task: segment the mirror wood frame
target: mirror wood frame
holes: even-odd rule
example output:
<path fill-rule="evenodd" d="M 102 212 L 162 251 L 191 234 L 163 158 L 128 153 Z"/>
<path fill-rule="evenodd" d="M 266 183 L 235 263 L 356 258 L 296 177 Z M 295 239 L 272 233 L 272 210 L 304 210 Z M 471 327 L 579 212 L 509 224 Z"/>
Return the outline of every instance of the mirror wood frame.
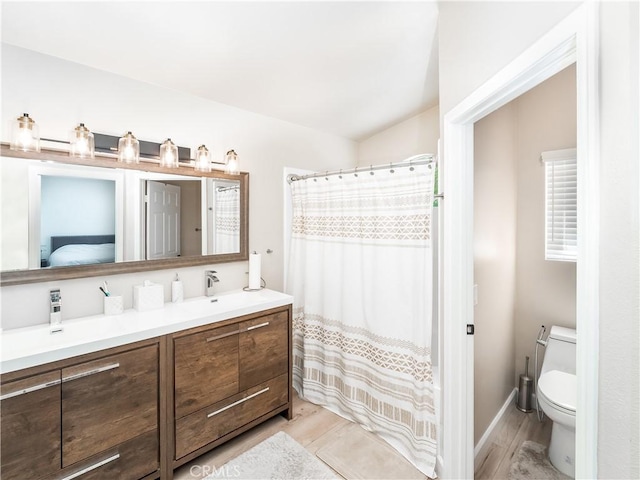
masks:
<path fill-rule="evenodd" d="M 108 275 L 112 275 L 204 265 L 248 260 L 249 192 L 249 175 L 246 171 L 238 174 L 227 174 L 221 171 L 199 172 L 190 167 L 182 166 L 175 168 L 162 167 L 152 161 L 142 161 L 138 164 L 129 164 L 117 162 L 116 156 L 96 153 L 94 159 L 71 157 L 66 151 L 43 149 L 39 152 L 27 152 L 12 150 L 3 142 L 0 146 L 0 155 L 4 157 L 19 158 L 42 161 L 107 168 L 115 168 L 198 177 L 206 177 L 239 181 L 241 193 L 240 198 L 240 252 L 234 253 L 205 255 L 152 260 L 141 260 L 102 264 L 57 267 L 48 269 L 30 269 L 0 272 L 0 286 L 5 286 Z"/>

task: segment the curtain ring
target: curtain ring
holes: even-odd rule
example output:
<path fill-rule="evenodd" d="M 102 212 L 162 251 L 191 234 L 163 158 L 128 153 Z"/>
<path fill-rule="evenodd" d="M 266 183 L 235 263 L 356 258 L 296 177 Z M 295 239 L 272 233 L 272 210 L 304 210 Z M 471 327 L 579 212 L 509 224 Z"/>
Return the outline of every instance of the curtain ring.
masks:
<path fill-rule="evenodd" d="M 340 179 L 344 178 L 342 176 L 342 169 L 340 169 L 338 178 Z"/>
<path fill-rule="evenodd" d="M 373 170 L 372 165 L 370 165 L 370 175 L 374 176 L 372 175 L 374 175 L 374 171 Z"/>
<path fill-rule="evenodd" d="M 394 174 L 393 173 L 396 171 L 393 168 L 392 162 L 390 162 L 390 173 Z"/>
<path fill-rule="evenodd" d="M 357 174 L 358 170 L 358 167 L 355 167 L 354 174 L 355 177 L 358 177 L 358 172 Z"/>
<path fill-rule="evenodd" d="M 328 169 L 325 173 L 325 179 L 326 181 L 330 180 L 328 178 Z"/>
<path fill-rule="evenodd" d="M 412 164 L 412 161 L 409 162 L 410 167 L 409 169 L 410 171 L 414 171 L 415 169 Z"/>

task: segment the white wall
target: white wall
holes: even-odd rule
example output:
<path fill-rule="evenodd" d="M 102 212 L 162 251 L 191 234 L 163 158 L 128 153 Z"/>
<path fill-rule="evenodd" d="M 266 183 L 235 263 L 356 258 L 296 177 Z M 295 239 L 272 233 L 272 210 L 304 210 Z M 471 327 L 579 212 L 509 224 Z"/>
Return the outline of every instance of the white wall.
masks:
<path fill-rule="evenodd" d="M 540 154 L 545 151 L 576 147 L 576 88 L 575 65 L 572 65 L 516 99 L 518 151 L 517 184 L 518 191 L 517 214 L 517 284 L 515 320 L 516 324 L 515 337 L 516 367 L 514 381 L 518 381 L 518 375 L 524 372 L 526 355 L 531 357 L 530 374 L 532 376 L 536 336 L 542 323 L 546 326 L 548 331 L 551 325 L 558 325 L 572 328 L 576 327 L 576 263 L 545 260 L 544 249 L 545 242 L 544 219 L 544 168 L 540 161 Z M 538 350 L 541 355 L 545 350 Z"/>
<path fill-rule="evenodd" d="M 376 165 L 401 161 L 412 156 L 425 153 L 437 154 L 437 144 L 440 130 L 439 125 L 439 108 L 436 106 L 380 132 L 360 142 L 358 148 L 358 166 Z"/>
<path fill-rule="evenodd" d="M 250 211 L 249 248 L 263 253 L 263 275 L 269 288 L 283 289 L 283 206 L 282 175 L 284 166 L 322 170 L 354 167 L 357 160 L 357 145 L 352 141 L 178 92 L 144 83 L 12 46 L 2 44 L 2 141 L 9 140 L 11 120 L 26 111 L 39 123 L 41 138 L 66 139 L 70 130 L 81 121 L 95 132 L 119 135 L 130 129 L 140 139 L 160 142 L 169 136 L 180 145 L 194 148 L 203 142 L 213 151 L 214 159 L 221 162 L 225 151 L 233 147 L 238 152 L 241 170 L 250 172 Z M 103 305 L 98 286 L 104 278 L 96 278 L 8 287 L 2 287 L 2 326 L 6 328 L 48 322 L 47 297 L 48 289 L 53 286 L 60 287 L 64 298 L 63 319 L 100 313 Z M 125 307 L 131 307 L 131 286 L 147 278 L 165 284 L 166 298 L 170 299 L 168 286 L 176 271 L 158 271 L 145 274 L 122 275 L 107 279 L 125 296 Z M 246 261 L 211 267 L 218 271 L 220 292 L 246 286 Z M 208 266 L 180 270 L 186 297 L 202 295 L 204 291 L 203 272 Z M 273 249 L 273 254 L 265 255 L 268 248 Z"/>
<path fill-rule="evenodd" d="M 115 207 L 115 181 L 107 180 L 43 175 L 41 179 L 41 249 L 44 253 L 43 258 L 49 259 L 51 244 L 51 236 L 68 235 L 115 235 L 116 216 Z"/>
<path fill-rule="evenodd" d="M 600 86 L 601 124 L 600 135 L 601 153 L 600 246 L 599 327 L 600 333 L 599 354 L 598 423 L 598 478 L 640 478 L 640 472 L 640 394 L 640 269 L 639 188 L 640 179 L 638 156 L 638 65 L 639 61 L 638 30 L 640 22 L 637 2 L 601 2 L 600 7 Z M 576 3 L 554 2 L 441 2 L 439 10 L 440 101 L 441 119 L 462 100 L 539 38 L 575 8 Z"/>
<path fill-rule="evenodd" d="M 516 280 L 517 176 L 517 114 L 515 105 L 511 102 L 475 124 L 474 133 L 474 281 L 478 286 L 478 303 L 474 309 L 475 332 L 474 337 L 474 445 L 476 445 L 514 388 L 515 357 L 514 353 Z"/>

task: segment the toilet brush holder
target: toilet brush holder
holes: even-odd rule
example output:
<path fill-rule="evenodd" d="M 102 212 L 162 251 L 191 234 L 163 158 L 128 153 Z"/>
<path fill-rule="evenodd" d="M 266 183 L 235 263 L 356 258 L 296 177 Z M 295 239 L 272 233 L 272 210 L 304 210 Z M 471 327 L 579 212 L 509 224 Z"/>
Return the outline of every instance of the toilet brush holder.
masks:
<path fill-rule="evenodd" d="M 528 374 L 529 357 L 527 355 L 525 366 L 525 374 L 523 375 L 521 374 L 519 378 L 519 386 L 517 399 L 516 406 L 520 411 L 528 413 L 532 411 L 532 404 L 531 397 L 532 399 L 533 380 Z"/>

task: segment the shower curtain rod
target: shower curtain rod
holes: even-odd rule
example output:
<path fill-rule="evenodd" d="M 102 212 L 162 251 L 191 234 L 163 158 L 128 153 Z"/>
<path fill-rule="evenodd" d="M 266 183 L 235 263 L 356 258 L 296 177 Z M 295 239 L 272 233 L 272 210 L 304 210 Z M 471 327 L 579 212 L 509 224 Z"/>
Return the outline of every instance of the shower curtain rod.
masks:
<path fill-rule="evenodd" d="M 349 169 L 343 169 L 336 171 L 327 171 L 323 173 L 319 172 L 311 174 L 301 175 L 291 174 L 287 176 L 287 182 L 290 184 L 295 181 L 304 180 L 310 178 L 326 177 L 334 175 L 353 174 L 372 172 L 379 170 L 388 169 L 393 170 L 394 168 L 409 167 L 428 164 L 436 162 L 435 154 L 421 154 L 409 158 L 401 162 L 365 167 L 357 167 Z M 439 199 L 444 197 L 437 195 Z"/>
<path fill-rule="evenodd" d="M 220 192 L 230 190 L 239 189 L 239 185 L 232 185 L 234 186 L 222 187 L 217 187 L 217 191 Z"/>

